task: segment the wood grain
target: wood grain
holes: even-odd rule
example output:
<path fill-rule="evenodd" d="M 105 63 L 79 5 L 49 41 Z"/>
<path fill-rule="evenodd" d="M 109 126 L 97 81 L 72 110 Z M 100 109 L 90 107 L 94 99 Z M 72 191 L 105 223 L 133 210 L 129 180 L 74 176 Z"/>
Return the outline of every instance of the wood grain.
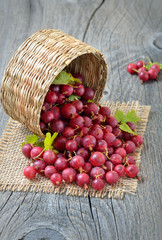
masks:
<path fill-rule="evenodd" d="M 73 36 L 101 50 L 104 54 L 107 60 L 109 67 L 109 76 L 103 100 L 116 101 L 126 101 L 139 100 L 141 104 L 152 105 L 142 153 L 142 160 L 140 174 L 143 180 L 138 187 L 138 191 L 136 196 L 126 195 L 124 200 L 75 197 L 62 195 L 46 194 L 25 192 L 0 192 L 0 207 L 1 211 L 0 224 L 0 239 L 5 240 L 60 239 L 91 239 L 113 239 L 128 240 L 132 239 L 145 240 L 160 239 L 162 235 L 162 226 L 161 221 L 162 210 L 161 198 L 162 200 L 161 187 L 161 170 L 162 166 L 161 159 L 162 126 L 161 124 L 162 74 L 159 75 L 159 82 L 155 81 L 142 85 L 138 81 L 137 76 L 132 76 L 126 73 L 126 67 L 129 62 L 134 62 L 146 56 L 150 57 L 152 60 L 162 62 L 162 18 L 161 16 L 162 8 L 160 0 L 115 1 L 104 1 L 90 0 L 92 1 L 67 0 L 55 1 L 57 0 L 40 1 L 36 0 L 32 1 L 26 0 L 21 1 L 1 0 L 0 3 L 0 61 L 1 65 L 0 72 L 1 79 L 6 65 L 13 53 L 26 38 L 39 29 L 48 28 L 60 29 Z M 6 123 L 8 118 L 1 107 L 0 109 L 1 118 L 0 125 L 0 131 L 2 132 Z"/>

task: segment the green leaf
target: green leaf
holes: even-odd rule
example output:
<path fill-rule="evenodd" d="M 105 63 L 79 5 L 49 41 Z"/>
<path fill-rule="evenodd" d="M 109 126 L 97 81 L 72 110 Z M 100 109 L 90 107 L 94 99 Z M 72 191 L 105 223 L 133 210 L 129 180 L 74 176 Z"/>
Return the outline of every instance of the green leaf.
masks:
<path fill-rule="evenodd" d="M 36 142 L 35 145 L 40 147 L 44 148 L 44 142 Z"/>
<path fill-rule="evenodd" d="M 27 143 L 34 144 L 37 142 L 38 138 L 38 136 L 34 134 L 32 135 L 28 135 L 24 138 L 26 139 Z"/>
<path fill-rule="evenodd" d="M 140 119 L 141 118 L 136 115 L 136 111 L 134 110 L 130 110 L 132 111 L 128 111 L 125 116 L 125 118 L 123 122 L 126 122 L 124 123 L 129 122 L 137 123 Z"/>
<path fill-rule="evenodd" d="M 54 151 L 57 155 L 59 152 L 59 151 L 54 149 Z"/>
<path fill-rule="evenodd" d="M 148 63 L 150 64 L 146 65 L 146 69 L 149 70 L 150 69 L 152 65 L 156 64 L 159 65 L 161 71 L 162 69 L 162 64 L 161 64 L 157 62 L 152 62 L 154 63 Z"/>
<path fill-rule="evenodd" d="M 71 101 L 78 100 L 82 97 L 74 95 L 73 94 L 69 96 L 68 100 Z"/>
<path fill-rule="evenodd" d="M 52 145 L 54 141 L 58 134 L 56 131 L 51 137 L 51 133 L 49 131 L 47 134 L 46 132 L 46 137 L 44 141 L 44 145 L 45 151 L 50 150 L 54 149 L 53 148 L 53 145 Z"/>
<path fill-rule="evenodd" d="M 162 69 L 162 64 L 159 64 L 160 68 L 161 71 Z"/>
<path fill-rule="evenodd" d="M 21 148 L 26 144 L 28 143 L 26 142 L 22 142 L 20 146 Z"/>
<path fill-rule="evenodd" d="M 81 83 L 81 82 L 78 78 L 74 78 L 71 73 L 68 73 L 64 71 L 61 71 L 56 77 L 53 82 L 53 84 L 58 84 L 58 85 L 62 84 L 60 85 L 65 85 L 69 83 L 73 85 L 74 83 L 75 85 L 75 82 Z"/>
<path fill-rule="evenodd" d="M 67 84 L 70 82 L 71 78 L 71 76 L 67 73 L 65 71 L 61 71 L 58 76 L 54 79 L 53 84 L 59 84 L 57 85 L 64 84 L 62 85 Z"/>
<path fill-rule="evenodd" d="M 86 102 L 93 102 L 94 104 L 94 101 L 90 99 Z"/>
<path fill-rule="evenodd" d="M 146 69 L 149 70 L 151 68 L 152 64 L 151 62 L 150 64 L 148 64 L 146 65 Z"/>
<path fill-rule="evenodd" d="M 138 135 L 136 133 L 131 130 L 129 126 L 125 123 L 122 123 L 119 128 L 124 131 L 130 133 L 134 135 Z"/>
<path fill-rule="evenodd" d="M 78 83 L 81 83 L 82 84 L 81 80 L 77 78 L 74 78 L 74 81 Z"/>
<path fill-rule="evenodd" d="M 118 121 L 118 123 L 122 121 L 123 122 L 125 118 L 125 116 L 123 112 L 117 109 L 115 115 L 114 116 Z"/>

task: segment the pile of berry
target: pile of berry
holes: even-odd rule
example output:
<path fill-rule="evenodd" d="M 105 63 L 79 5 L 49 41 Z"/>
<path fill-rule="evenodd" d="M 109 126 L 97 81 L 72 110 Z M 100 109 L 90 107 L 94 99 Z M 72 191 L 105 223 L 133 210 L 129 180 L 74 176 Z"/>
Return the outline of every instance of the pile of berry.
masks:
<path fill-rule="evenodd" d="M 46 96 L 42 109 L 40 126 L 42 131 L 47 135 L 43 143 L 39 142 L 36 135 L 26 137 L 26 141 L 22 147 L 22 151 L 25 156 L 31 160 L 30 164 L 24 170 L 24 175 L 29 179 L 35 178 L 36 173 L 43 174 L 50 179 L 53 184 L 58 186 L 64 181 L 68 183 L 75 181 L 81 187 L 88 188 L 91 179 L 93 188 L 97 190 L 102 190 L 106 182 L 111 185 L 117 183 L 120 177 L 126 175 L 129 177 L 136 177 L 138 173 L 138 168 L 135 164 L 135 160 L 133 154 L 136 148 L 142 145 L 143 141 L 142 136 L 138 135 L 135 130 L 135 123 L 140 119 L 136 115 L 135 111 L 128 112 L 125 116 L 123 112 L 118 110 L 115 117 L 110 116 L 110 108 L 98 105 L 93 102 L 94 92 L 92 88 L 85 88 L 83 85 L 83 78 L 81 74 L 74 74 L 67 84 L 52 84 Z M 130 119 L 134 122 L 128 121 Z"/>
<path fill-rule="evenodd" d="M 148 81 L 149 79 L 152 80 L 157 80 L 158 74 L 162 68 L 162 64 L 156 63 L 154 63 L 149 60 L 148 64 L 143 61 L 141 59 L 139 62 L 138 60 L 136 64 L 132 63 L 128 64 L 127 69 L 127 71 L 131 74 L 138 74 L 139 79 L 141 80 L 140 82 L 142 83 Z"/>

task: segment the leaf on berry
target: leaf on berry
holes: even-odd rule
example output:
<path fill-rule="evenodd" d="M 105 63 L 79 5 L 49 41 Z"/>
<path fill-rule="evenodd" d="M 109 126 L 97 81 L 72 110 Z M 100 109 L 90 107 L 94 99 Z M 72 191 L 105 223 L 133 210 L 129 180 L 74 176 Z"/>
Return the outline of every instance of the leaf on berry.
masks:
<path fill-rule="evenodd" d="M 58 134 L 56 131 L 51 137 L 51 133 L 49 132 L 45 134 L 47 135 L 46 136 L 44 141 L 44 145 L 45 151 L 50 150 L 54 149 L 53 148 L 52 144 L 53 144 L 54 141 Z"/>
<path fill-rule="evenodd" d="M 35 145 L 40 147 L 44 148 L 44 142 L 36 142 Z"/>
<path fill-rule="evenodd" d="M 72 102 L 72 101 L 77 100 L 78 100 L 82 97 L 74 95 L 73 94 L 69 96 L 68 100 Z"/>
<path fill-rule="evenodd" d="M 114 116 L 118 121 L 118 123 L 122 121 L 123 122 L 125 118 L 125 116 L 123 112 L 117 109 L 115 115 Z"/>
<path fill-rule="evenodd" d="M 125 123 L 122 123 L 119 128 L 124 131 L 130 133 L 134 135 L 138 135 L 136 133 L 131 130 L 129 126 Z"/>
<path fill-rule="evenodd" d="M 82 82 L 78 79 L 73 77 L 71 73 L 68 73 L 64 71 L 61 71 L 56 77 L 53 82 L 53 84 L 61 85 L 65 85 L 69 83 L 71 84 L 75 84 L 75 82 L 77 82 L 81 83 Z"/>
<path fill-rule="evenodd" d="M 159 64 L 160 70 L 162 70 L 162 64 Z"/>
<path fill-rule="evenodd" d="M 162 69 L 162 64 L 161 64 L 157 62 L 152 62 L 146 65 L 146 69 L 148 70 L 152 67 L 151 66 L 155 64 L 159 65 L 161 71 Z"/>
<path fill-rule="evenodd" d="M 59 151 L 54 149 L 54 151 L 57 155 L 59 152 Z"/>
<path fill-rule="evenodd" d="M 26 144 L 28 143 L 26 142 L 22 142 L 20 146 L 21 148 Z"/>
<path fill-rule="evenodd" d="M 90 99 L 86 102 L 93 102 L 94 104 L 94 101 Z"/>
<path fill-rule="evenodd" d="M 123 122 L 126 122 L 124 123 L 128 122 L 137 123 L 139 120 L 140 122 L 140 116 L 139 118 L 136 114 L 136 111 L 134 110 L 130 110 L 132 111 L 129 111 L 126 113 L 125 118 Z"/>
<path fill-rule="evenodd" d="M 27 135 L 25 138 L 25 139 L 27 142 L 27 143 L 31 144 L 35 144 L 37 142 L 38 138 L 38 136 L 34 134 L 32 135 Z"/>

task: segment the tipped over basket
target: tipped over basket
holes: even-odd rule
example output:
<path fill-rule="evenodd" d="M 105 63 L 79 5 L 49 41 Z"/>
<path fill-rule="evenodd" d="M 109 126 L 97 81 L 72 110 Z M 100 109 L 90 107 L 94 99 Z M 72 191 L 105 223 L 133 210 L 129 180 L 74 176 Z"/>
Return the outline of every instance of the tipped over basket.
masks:
<path fill-rule="evenodd" d="M 40 115 L 42 106 L 49 87 L 55 78 L 62 70 L 66 70 L 72 73 L 78 72 L 82 74 L 85 80 L 84 84 L 88 87 L 92 87 L 96 91 L 94 101 L 98 102 L 102 96 L 107 79 L 108 69 L 103 55 L 98 50 L 58 30 L 45 29 L 37 32 L 27 39 L 14 54 L 5 70 L 2 82 L 1 91 L 1 101 L 6 113 L 14 119 L 25 125 L 31 131 L 44 138 L 44 135 L 40 128 Z"/>

